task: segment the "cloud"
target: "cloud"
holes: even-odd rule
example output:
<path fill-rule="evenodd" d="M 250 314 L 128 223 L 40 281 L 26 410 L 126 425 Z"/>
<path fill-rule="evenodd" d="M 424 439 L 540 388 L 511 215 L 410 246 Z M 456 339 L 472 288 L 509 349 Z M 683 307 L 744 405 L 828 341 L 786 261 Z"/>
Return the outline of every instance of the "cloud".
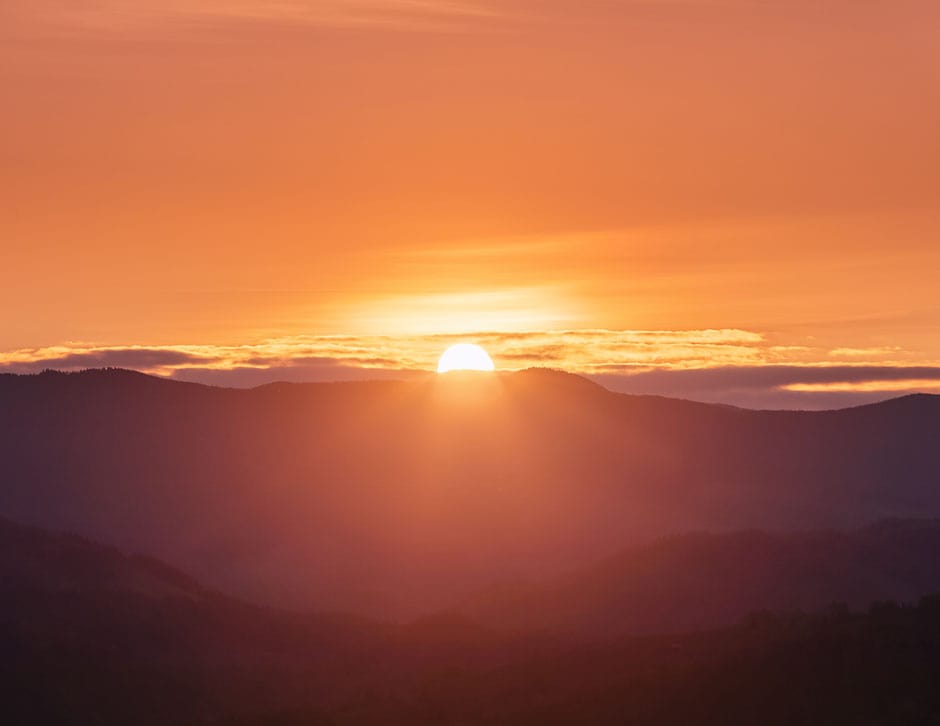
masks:
<path fill-rule="evenodd" d="M 237 367 L 222 369 L 191 367 L 183 367 L 172 370 L 171 377 L 177 380 L 208 385 L 237 388 L 250 388 L 277 382 L 301 383 L 310 382 L 335 382 L 361 380 L 401 380 L 430 375 L 429 371 L 421 371 L 390 369 L 372 369 L 367 372 L 363 369 L 345 365 L 329 360 L 323 362 L 294 365 L 280 365 L 263 368 L 255 367 Z"/>
<path fill-rule="evenodd" d="M 645 392 L 667 385 L 675 391 L 724 390 L 731 388 L 756 388 L 779 387 L 805 384 L 860 383 L 876 381 L 917 380 L 940 380 L 940 367 L 930 366 L 865 366 L 823 365 L 819 366 L 787 366 L 727 367 L 687 370 L 655 370 L 633 373 L 624 379 L 638 392 Z"/>
<path fill-rule="evenodd" d="M 116 367 L 147 371 L 162 369 L 184 365 L 211 364 L 219 360 L 216 356 L 192 353 L 171 348 L 126 347 L 122 348 L 101 348 L 70 350 L 57 347 L 32 351 L 18 351 L 12 354 L 0 355 L 0 372 L 19 373 L 28 373 L 47 368 L 62 370 L 78 370 L 90 368 Z"/>
<path fill-rule="evenodd" d="M 497 5 L 471 1 L 445 0 L 206 0 L 197 3 L 186 0 L 87 0 L 83 2 L 58 2 L 54 0 L 13 0 L 0 14 L 23 27 L 35 26 L 77 31 L 122 34 L 130 32 L 183 27 L 199 30 L 216 30 L 239 25 L 267 25 L 276 24 L 295 27 L 376 28 L 404 31 L 454 30 L 469 24 L 478 24 L 501 14 Z"/>
<path fill-rule="evenodd" d="M 913 391 L 940 391 L 940 365 L 903 363 L 903 352 L 896 348 L 816 349 L 799 345 L 777 346 L 762 333 L 737 329 L 663 330 L 626 330 L 584 329 L 552 331 L 487 331 L 470 334 L 446 334 L 391 336 L 298 336 L 265 340 L 246 345 L 102 346 L 81 343 L 0 353 L 0 373 L 33 373 L 48 368 L 67 370 L 116 366 L 186 381 L 237 387 L 250 387 L 277 381 L 327 381 L 404 378 L 430 374 L 443 350 L 455 342 L 477 342 L 485 347 L 501 369 L 514 370 L 545 365 L 585 375 L 615 391 L 633 394 L 660 395 L 758 408 L 828 408 L 874 401 Z"/>
<path fill-rule="evenodd" d="M 689 365 L 708 359 L 714 364 L 758 363 L 769 349 L 760 334 L 739 330 L 644 331 L 587 329 L 553 331 L 489 332 L 386 336 L 298 336 L 266 340 L 247 345 L 107 346 L 76 344 L 0 353 L 0 370 L 26 372 L 47 368 L 74 369 L 111 366 L 126 367 L 167 376 L 180 367 L 198 367 L 216 369 L 249 368 L 281 369 L 301 367 L 311 369 L 333 364 L 360 369 L 433 370 L 442 351 L 453 343 L 471 340 L 484 346 L 503 367 L 524 368 L 551 360 L 572 371 L 587 372 L 615 371 L 636 366 Z"/>
<path fill-rule="evenodd" d="M 294 27 L 373 28 L 395 31 L 449 31 L 474 29 L 552 26 L 571 32 L 581 28 L 621 21 L 699 18 L 720 14 L 759 11 L 817 11 L 816 2 L 789 0 L 597 0 L 589 4 L 572 0 L 199 0 L 89 0 L 70 2 L 58 0 L 10 0 L 0 6 L 0 17 L 24 27 L 39 26 L 67 31 L 121 34 L 142 30 L 186 27 L 206 32 L 244 25 L 281 25 Z M 858 12 L 858 4 L 846 1 L 846 9 Z M 914 6 L 927 0 L 904 0 Z"/>
<path fill-rule="evenodd" d="M 597 382 L 619 392 L 643 395 L 661 395 L 701 401 L 726 403 L 751 408 L 833 408 L 868 403 L 916 391 L 940 391 L 940 366 L 851 366 L 835 364 L 806 366 L 775 365 L 752 367 L 733 366 L 701 369 L 679 370 L 662 369 L 636 372 L 607 373 L 591 377 Z"/>

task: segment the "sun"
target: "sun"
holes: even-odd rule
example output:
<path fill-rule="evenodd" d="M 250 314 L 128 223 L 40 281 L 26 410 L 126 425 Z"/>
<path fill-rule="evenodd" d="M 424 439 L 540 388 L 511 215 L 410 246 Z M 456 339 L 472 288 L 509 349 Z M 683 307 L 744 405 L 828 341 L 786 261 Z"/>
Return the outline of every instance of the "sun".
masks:
<path fill-rule="evenodd" d="M 449 347 L 440 357 L 437 369 L 438 374 L 458 370 L 491 371 L 495 369 L 493 361 L 483 348 L 478 345 L 466 343 L 459 343 Z"/>

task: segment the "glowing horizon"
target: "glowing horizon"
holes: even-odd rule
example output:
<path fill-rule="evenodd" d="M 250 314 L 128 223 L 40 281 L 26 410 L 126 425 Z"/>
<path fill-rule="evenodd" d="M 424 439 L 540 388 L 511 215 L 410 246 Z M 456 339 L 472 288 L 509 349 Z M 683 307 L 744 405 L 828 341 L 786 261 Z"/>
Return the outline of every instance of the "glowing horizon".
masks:
<path fill-rule="evenodd" d="M 925 0 L 837 2 L 688 3 L 604 2 L 329 0 L 174 2 L 94 0 L 77 7 L 50 0 L 13 0 L 0 7 L 0 76 L 8 101 L 2 124 L 0 305 L 8 312 L 0 329 L 0 370 L 12 372 L 113 361 L 160 375 L 246 383 L 285 375 L 314 380 L 432 370 L 442 345 L 479 337 L 507 369 L 544 364 L 593 376 L 673 376 L 664 391 L 682 394 L 693 370 L 724 370 L 746 389 L 765 367 L 887 369 L 891 387 L 919 391 L 940 359 L 935 272 L 940 266 L 939 188 L 940 48 L 929 31 L 940 18 L 940 6 Z M 772 391 L 828 396 L 833 382 L 773 378 Z M 901 379 L 912 366 L 927 375 Z"/>

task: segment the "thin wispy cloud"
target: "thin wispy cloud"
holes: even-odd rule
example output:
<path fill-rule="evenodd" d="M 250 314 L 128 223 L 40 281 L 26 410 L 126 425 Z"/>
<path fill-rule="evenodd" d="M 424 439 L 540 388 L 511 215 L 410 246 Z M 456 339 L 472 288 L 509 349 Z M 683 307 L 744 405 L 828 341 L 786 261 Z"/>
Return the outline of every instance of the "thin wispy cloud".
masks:
<path fill-rule="evenodd" d="M 23 23 L 41 23 L 64 30 L 115 31 L 178 25 L 205 27 L 227 23 L 279 23 L 302 26 L 347 28 L 374 27 L 407 31 L 433 31 L 466 29 L 497 21 L 504 27 L 545 23 L 599 23 L 686 11 L 758 10 L 812 7 L 813 3 L 796 3 L 779 0 L 602 0 L 585 8 L 583 3 L 566 0 L 535 1 L 531 0 L 343 0 L 206 0 L 197 3 L 186 0 L 88 0 L 81 2 L 60 2 L 56 0 L 11 0 L 0 11 L 0 16 Z"/>
<path fill-rule="evenodd" d="M 713 403 L 726 403 L 748 408 L 779 409 L 830 409 L 870 403 L 910 393 L 940 393 L 940 365 L 922 366 L 890 365 L 847 365 L 831 362 L 811 365 L 726 366 L 692 369 L 657 368 L 640 371 L 607 372 L 593 377 L 596 381 L 616 391 L 636 395 L 659 395 Z"/>
<path fill-rule="evenodd" d="M 208 27 L 222 23 L 276 23 L 304 26 L 345 27 L 379 27 L 404 30 L 438 30 L 457 27 L 461 23 L 477 22 L 496 17 L 500 14 L 497 8 L 480 3 L 439 0 L 281 0 L 270 2 L 260 2 L 256 0 L 210 0 L 196 3 L 179 0 L 91 0 L 79 3 L 63 3 L 46 0 L 15 1 L 5 12 L 21 22 L 43 23 L 53 27 L 93 31 L 124 31 L 182 25 Z"/>

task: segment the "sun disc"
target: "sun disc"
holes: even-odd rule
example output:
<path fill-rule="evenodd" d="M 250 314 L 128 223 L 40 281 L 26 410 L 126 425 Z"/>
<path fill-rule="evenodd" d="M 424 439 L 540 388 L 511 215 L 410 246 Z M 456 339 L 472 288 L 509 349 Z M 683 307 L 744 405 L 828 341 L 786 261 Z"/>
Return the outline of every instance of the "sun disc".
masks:
<path fill-rule="evenodd" d="M 493 371 L 495 367 L 493 361 L 483 348 L 478 345 L 466 343 L 460 343 L 451 346 L 440 356 L 437 372 L 442 373 L 459 370 L 484 371 Z"/>

